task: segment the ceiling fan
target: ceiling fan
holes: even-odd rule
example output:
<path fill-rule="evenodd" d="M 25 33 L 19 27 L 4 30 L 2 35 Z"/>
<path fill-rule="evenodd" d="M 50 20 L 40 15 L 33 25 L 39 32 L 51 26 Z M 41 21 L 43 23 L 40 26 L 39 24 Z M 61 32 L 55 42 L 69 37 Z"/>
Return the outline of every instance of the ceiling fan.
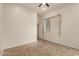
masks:
<path fill-rule="evenodd" d="M 45 4 L 48 8 L 50 5 L 47 3 L 45 3 Z M 43 4 L 42 2 L 38 7 L 41 7 Z"/>

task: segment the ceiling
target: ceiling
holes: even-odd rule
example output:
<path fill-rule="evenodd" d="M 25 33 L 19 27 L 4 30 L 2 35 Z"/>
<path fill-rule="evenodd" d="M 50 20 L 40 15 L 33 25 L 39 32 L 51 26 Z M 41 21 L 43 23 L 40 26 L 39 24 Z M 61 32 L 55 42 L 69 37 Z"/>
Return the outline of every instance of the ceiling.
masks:
<path fill-rule="evenodd" d="M 23 3 L 19 4 L 21 5 L 28 8 L 33 11 L 35 11 L 39 14 L 37 15 L 43 15 L 55 9 L 55 8 L 59 8 L 65 6 L 70 4 L 68 3 L 47 3 L 51 6 L 49 7 L 48 7 L 44 5 L 40 6 L 42 7 L 37 7 L 41 4 L 39 3 Z M 47 10 L 42 10 L 44 8 Z"/>

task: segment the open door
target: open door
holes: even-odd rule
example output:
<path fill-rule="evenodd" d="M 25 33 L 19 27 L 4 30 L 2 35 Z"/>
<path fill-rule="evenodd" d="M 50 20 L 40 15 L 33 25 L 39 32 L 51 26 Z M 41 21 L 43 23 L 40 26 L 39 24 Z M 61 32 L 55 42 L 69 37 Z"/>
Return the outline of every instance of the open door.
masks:
<path fill-rule="evenodd" d="M 54 41 L 58 40 L 61 34 L 61 25 L 60 21 L 61 23 L 60 16 L 61 15 L 56 15 L 58 16 L 50 17 L 48 18 L 43 21 L 43 39 L 45 40 Z"/>

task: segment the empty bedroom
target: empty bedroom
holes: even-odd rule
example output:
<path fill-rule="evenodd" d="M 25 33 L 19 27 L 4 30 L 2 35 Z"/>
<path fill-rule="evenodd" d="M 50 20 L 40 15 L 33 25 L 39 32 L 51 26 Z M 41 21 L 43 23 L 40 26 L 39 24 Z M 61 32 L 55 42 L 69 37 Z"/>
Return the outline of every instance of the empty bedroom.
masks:
<path fill-rule="evenodd" d="M 3 56 L 79 56 L 79 3 L 0 3 L 0 55 Z"/>

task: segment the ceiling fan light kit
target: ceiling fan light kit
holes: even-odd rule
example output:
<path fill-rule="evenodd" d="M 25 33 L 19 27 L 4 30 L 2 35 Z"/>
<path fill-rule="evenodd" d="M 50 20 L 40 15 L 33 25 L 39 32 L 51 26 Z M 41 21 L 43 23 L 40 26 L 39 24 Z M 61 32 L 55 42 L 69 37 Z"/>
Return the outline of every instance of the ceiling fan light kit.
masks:
<path fill-rule="evenodd" d="M 38 6 L 41 7 L 43 5 L 47 6 L 48 8 L 49 6 L 49 4 L 47 3 L 42 3 Z"/>

